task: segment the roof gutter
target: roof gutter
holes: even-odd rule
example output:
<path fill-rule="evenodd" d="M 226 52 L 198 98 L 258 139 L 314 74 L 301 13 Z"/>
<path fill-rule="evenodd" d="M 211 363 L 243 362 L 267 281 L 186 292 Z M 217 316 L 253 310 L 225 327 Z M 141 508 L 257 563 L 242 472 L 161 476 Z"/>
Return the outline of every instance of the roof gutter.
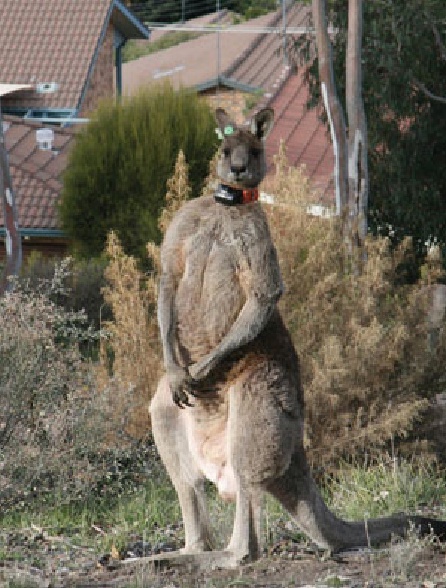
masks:
<path fill-rule="evenodd" d="M 113 0 L 112 9 L 117 9 L 116 18 L 113 15 L 113 21 L 118 21 L 113 23 L 127 39 L 130 38 L 149 39 L 150 35 L 150 32 L 144 24 L 119 0 Z M 124 25 L 128 23 L 128 27 Z"/>
<path fill-rule="evenodd" d="M 19 231 L 22 238 L 59 238 L 59 239 L 63 238 L 67 239 L 68 238 L 67 234 L 63 231 L 59 229 L 46 229 L 30 228 L 26 228 L 20 227 Z M 5 238 L 5 227 L 1 226 L 0 229 L 0 238 L 3 239 Z"/>
<path fill-rule="evenodd" d="M 111 19 L 115 27 L 115 38 L 114 42 L 115 52 L 116 84 L 117 95 L 119 99 L 122 95 L 122 51 L 128 39 L 132 38 L 149 39 L 150 33 L 146 27 L 132 14 L 122 2 L 118 0 L 114 0 L 111 7 L 112 9 Z M 116 8 L 116 13 L 112 12 Z M 129 26 L 126 26 L 127 22 Z"/>

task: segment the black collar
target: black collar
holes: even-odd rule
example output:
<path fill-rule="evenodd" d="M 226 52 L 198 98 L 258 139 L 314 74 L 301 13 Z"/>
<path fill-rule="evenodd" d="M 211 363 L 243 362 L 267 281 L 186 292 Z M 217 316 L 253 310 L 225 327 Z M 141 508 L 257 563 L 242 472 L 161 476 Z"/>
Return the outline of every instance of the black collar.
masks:
<path fill-rule="evenodd" d="M 219 185 L 214 195 L 216 201 L 230 206 L 255 202 L 259 199 L 259 192 L 258 188 L 248 189 L 239 188 L 225 184 L 219 184 Z"/>

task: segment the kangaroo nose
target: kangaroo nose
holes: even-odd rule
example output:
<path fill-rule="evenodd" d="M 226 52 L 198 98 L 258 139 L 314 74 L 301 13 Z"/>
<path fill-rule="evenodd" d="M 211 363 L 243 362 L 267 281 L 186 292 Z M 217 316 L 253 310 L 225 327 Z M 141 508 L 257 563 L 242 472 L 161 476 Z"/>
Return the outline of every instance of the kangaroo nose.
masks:
<path fill-rule="evenodd" d="M 231 163 L 231 172 L 238 174 L 243 173 L 245 170 L 246 172 L 246 165 L 243 163 L 237 162 L 239 163 Z"/>
<path fill-rule="evenodd" d="M 231 172 L 238 174 L 245 172 L 247 168 L 247 155 L 245 149 L 238 147 L 232 152 L 231 163 Z"/>

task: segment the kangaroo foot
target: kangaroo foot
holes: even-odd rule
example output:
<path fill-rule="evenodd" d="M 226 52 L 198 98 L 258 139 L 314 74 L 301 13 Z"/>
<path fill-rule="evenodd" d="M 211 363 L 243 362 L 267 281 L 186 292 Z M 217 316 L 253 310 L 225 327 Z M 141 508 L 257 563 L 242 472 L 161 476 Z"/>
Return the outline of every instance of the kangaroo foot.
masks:
<path fill-rule="evenodd" d="M 241 564 L 243 561 L 232 552 L 227 550 L 212 551 L 197 553 L 184 552 L 180 551 L 172 552 L 168 552 L 146 557 L 129 559 L 121 561 L 121 566 L 126 567 L 152 567 L 156 570 L 173 567 L 179 567 L 186 568 L 189 572 L 194 571 L 207 571 L 219 568 L 228 569 L 234 568 Z"/>

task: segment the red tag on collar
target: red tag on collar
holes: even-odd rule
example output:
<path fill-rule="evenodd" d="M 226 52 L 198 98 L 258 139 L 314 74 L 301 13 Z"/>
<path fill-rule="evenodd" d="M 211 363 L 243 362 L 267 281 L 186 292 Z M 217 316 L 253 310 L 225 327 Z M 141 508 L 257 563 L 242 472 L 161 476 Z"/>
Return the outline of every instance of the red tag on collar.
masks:
<path fill-rule="evenodd" d="M 259 192 L 258 188 L 253 188 L 255 189 L 243 189 L 243 203 L 248 203 L 258 201 L 259 197 Z"/>
<path fill-rule="evenodd" d="M 258 188 L 245 189 L 236 187 L 226 184 L 220 184 L 214 195 L 216 201 L 225 205 L 230 206 L 252 203 L 259 200 L 259 192 Z"/>

